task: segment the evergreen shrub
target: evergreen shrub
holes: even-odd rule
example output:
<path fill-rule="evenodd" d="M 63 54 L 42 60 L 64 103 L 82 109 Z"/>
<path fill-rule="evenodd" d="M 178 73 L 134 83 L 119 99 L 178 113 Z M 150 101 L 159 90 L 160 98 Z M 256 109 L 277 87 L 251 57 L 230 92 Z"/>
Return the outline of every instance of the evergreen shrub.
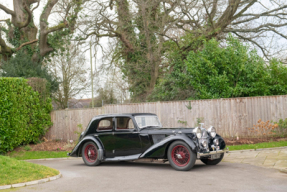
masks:
<path fill-rule="evenodd" d="M 52 124 L 50 114 L 52 107 L 51 98 L 46 98 L 45 100 L 41 100 L 39 93 L 33 90 L 32 87 L 27 84 L 27 80 L 23 78 L 0 77 L 0 153 L 5 153 L 12 150 L 16 147 L 20 145 L 25 145 L 31 143 L 35 143 L 39 141 L 40 137 L 44 135 L 48 129 Z"/>

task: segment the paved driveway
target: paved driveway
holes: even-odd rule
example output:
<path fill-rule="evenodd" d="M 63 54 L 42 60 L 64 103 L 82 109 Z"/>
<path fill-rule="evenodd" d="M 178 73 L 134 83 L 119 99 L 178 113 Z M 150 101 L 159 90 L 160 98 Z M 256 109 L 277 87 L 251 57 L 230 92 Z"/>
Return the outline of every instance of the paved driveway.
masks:
<path fill-rule="evenodd" d="M 36 160 L 30 162 L 44 165 L 55 168 L 61 171 L 63 177 L 55 181 L 37 185 L 14 189 L 13 191 L 28 192 L 38 191 L 44 192 L 59 191 L 63 192 L 82 191 L 88 192 L 92 191 L 107 192 L 132 192 L 143 191 L 154 192 L 160 191 L 164 192 L 195 191 L 221 191 L 233 191 L 242 191 L 246 192 L 253 191 L 266 191 L 270 192 L 281 191 L 287 192 L 287 174 L 278 171 L 274 169 L 269 169 L 246 164 L 223 162 L 215 166 L 207 166 L 198 161 L 192 170 L 187 172 L 174 171 L 167 162 L 164 164 L 150 163 L 121 162 L 117 163 L 104 163 L 97 167 L 89 167 L 85 166 L 81 158 L 76 159 L 48 160 L 44 161 Z"/>
<path fill-rule="evenodd" d="M 253 150 L 233 151 L 229 153 L 225 154 L 224 160 L 222 161 L 229 162 L 238 163 L 242 163 L 254 165 L 264 167 L 277 169 L 283 171 L 287 173 L 287 147 L 280 147 L 278 148 L 263 149 Z M 287 188 L 286 191 L 287 192 Z"/>

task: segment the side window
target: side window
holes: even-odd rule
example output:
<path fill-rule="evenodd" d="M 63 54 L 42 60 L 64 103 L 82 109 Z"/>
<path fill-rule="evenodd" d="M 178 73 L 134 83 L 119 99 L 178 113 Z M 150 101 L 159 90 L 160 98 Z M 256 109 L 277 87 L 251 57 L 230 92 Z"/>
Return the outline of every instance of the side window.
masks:
<path fill-rule="evenodd" d="M 133 119 L 129 119 L 128 124 L 128 129 L 134 129 L 135 127 L 134 128 L 134 124 L 132 120 Z"/>
<path fill-rule="evenodd" d="M 99 125 L 98 123 L 97 131 L 112 131 L 113 127 L 113 118 L 107 118 L 100 120 Z"/>
<path fill-rule="evenodd" d="M 116 129 L 119 130 L 130 130 L 134 129 L 134 125 L 132 119 L 128 117 L 118 117 L 117 120 L 117 125 Z"/>

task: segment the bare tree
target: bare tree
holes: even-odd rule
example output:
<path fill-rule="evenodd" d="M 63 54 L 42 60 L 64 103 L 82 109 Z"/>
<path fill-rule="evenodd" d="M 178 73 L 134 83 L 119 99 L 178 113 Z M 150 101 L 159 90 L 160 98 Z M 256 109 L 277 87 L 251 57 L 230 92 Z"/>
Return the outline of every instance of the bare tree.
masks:
<path fill-rule="evenodd" d="M 101 105 L 102 100 L 104 100 L 104 104 L 121 103 L 130 102 L 129 88 L 128 84 L 123 77 L 123 74 L 119 65 L 119 63 L 114 61 L 115 58 L 110 56 L 116 51 L 117 47 L 117 42 L 110 38 L 110 41 L 106 42 L 105 47 L 101 46 L 97 40 L 93 41 L 95 45 L 95 53 L 101 48 L 102 53 L 104 53 L 99 64 L 96 64 L 97 58 L 96 54 L 94 56 L 96 65 L 95 74 L 96 77 L 93 83 L 97 85 L 96 89 L 99 95 L 95 99 L 98 104 L 97 106 L 102 106 Z M 99 104 L 100 101 L 100 105 Z"/>
<path fill-rule="evenodd" d="M 204 36 L 207 40 L 215 36 L 218 40 L 224 38 L 226 33 L 232 33 L 242 40 L 248 41 L 259 48 L 265 56 L 267 58 L 271 57 L 272 51 L 268 50 L 273 34 L 275 34 L 281 38 L 287 40 L 286 31 L 282 30 L 287 24 L 287 1 L 263 0 L 230 0 L 226 1 L 214 0 L 204 0 L 195 4 L 195 1 L 189 4 L 185 0 L 181 9 L 185 15 L 184 19 L 180 19 L 176 25 L 182 29 L 182 30 L 195 35 L 195 37 L 200 37 Z M 195 6 L 202 7 L 197 11 L 190 12 L 191 8 Z M 191 49 L 192 45 L 187 45 L 182 48 L 182 50 Z"/>
<path fill-rule="evenodd" d="M 51 59 L 51 62 L 48 63 L 50 70 L 58 77 L 60 82 L 58 91 L 53 94 L 53 100 L 55 101 L 59 108 L 64 109 L 68 107 L 68 104 L 73 105 L 76 103 L 68 103 L 70 99 L 74 98 L 78 96 L 85 91 L 86 91 L 90 84 L 89 78 L 87 74 L 88 74 L 90 69 L 87 66 L 85 56 L 83 52 L 81 52 L 80 48 L 74 44 L 67 44 L 65 47 L 65 51 L 59 51 L 59 54 Z M 74 100 L 70 102 L 77 102 Z"/>

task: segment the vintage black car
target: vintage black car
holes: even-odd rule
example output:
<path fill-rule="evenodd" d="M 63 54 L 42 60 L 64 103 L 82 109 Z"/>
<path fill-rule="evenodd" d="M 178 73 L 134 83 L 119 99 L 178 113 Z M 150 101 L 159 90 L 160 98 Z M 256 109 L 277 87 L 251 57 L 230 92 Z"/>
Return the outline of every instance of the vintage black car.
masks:
<path fill-rule="evenodd" d="M 94 117 L 90 122 L 86 130 L 81 135 L 78 143 L 69 155 L 75 157 L 82 157 L 85 164 L 91 166 L 98 165 L 102 162 L 113 161 L 127 161 L 145 158 L 159 159 L 168 160 L 171 166 L 177 170 L 190 170 L 194 165 L 197 158 L 207 165 L 216 165 L 221 161 L 224 155 L 228 150 L 223 139 L 216 132 L 215 128 L 211 127 L 207 130 L 201 127 L 191 128 L 163 128 L 157 116 L 151 113 L 133 113 L 131 114 L 102 115 Z"/>

